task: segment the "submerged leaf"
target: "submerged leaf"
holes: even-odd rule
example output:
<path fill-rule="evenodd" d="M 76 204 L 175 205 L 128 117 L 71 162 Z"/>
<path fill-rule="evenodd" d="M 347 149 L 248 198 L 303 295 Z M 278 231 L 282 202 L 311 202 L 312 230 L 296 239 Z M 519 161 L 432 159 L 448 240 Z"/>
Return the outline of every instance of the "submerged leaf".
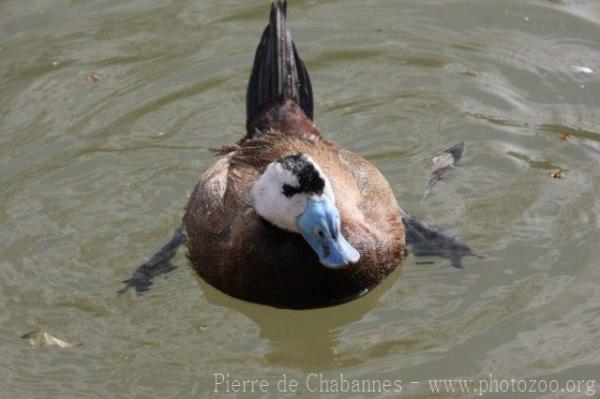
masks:
<path fill-rule="evenodd" d="M 51 335 L 45 332 L 37 330 L 25 334 L 21 336 L 21 339 L 27 339 L 32 346 L 56 346 L 62 349 L 76 347 L 82 344 L 72 344 Z"/>
<path fill-rule="evenodd" d="M 582 73 L 588 75 L 590 75 L 594 73 L 594 71 L 591 67 L 587 66 L 579 65 L 573 65 L 572 68 L 575 72 Z"/>
<path fill-rule="evenodd" d="M 447 169 L 452 167 L 461 159 L 464 152 L 464 144 L 465 143 L 461 142 L 447 149 L 432 159 L 435 167 L 433 173 L 439 170 L 443 169 Z"/>
<path fill-rule="evenodd" d="M 441 180 L 444 173 L 449 169 L 454 167 L 457 162 L 461 159 L 464 152 L 464 143 L 462 142 L 447 149 L 432 159 L 434 165 L 434 169 L 432 173 L 428 184 L 422 199 L 423 201 L 434 185 Z"/>

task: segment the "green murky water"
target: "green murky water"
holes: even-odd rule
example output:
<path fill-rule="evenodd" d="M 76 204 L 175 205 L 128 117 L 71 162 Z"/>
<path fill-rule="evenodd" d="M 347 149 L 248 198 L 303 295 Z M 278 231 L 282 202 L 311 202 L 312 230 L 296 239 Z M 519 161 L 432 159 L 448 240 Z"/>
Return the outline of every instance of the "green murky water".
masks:
<path fill-rule="evenodd" d="M 215 160 L 208 148 L 235 142 L 243 132 L 245 87 L 254 51 L 267 17 L 268 0 L 178 1 L 2 0 L 0 8 L 0 398 L 52 397 L 99 398 L 113 397 L 178 398 L 216 396 L 213 373 L 230 373 L 231 378 L 267 378 L 270 392 L 239 393 L 238 397 L 278 397 L 277 383 L 283 373 L 299 381 L 300 398 L 316 387 L 311 375 L 362 380 L 402 380 L 403 391 L 390 397 L 469 397 L 475 393 L 432 394 L 427 380 L 446 378 L 521 378 L 556 379 L 563 390 L 569 380 L 600 380 L 600 197 L 600 3 L 593 0 L 417 1 L 291 0 L 291 29 L 312 76 L 316 95 L 316 119 L 326 136 L 375 162 L 392 184 L 402 208 L 459 236 L 486 259 L 467 258 L 464 271 L 453 270 L 443 259 L 419 266 L 413 256 L 375 292 L 354 302 L 334 308 L 301 312 L 278 310 L 232 300 L 195 278 L 181 250 L 174 262 L 182 266 L 143 297 L 115 296 L 121 281 L 168 239 L 201 172 Z M 449 172 L 424 202 L 420 202 L 436 152 L 462 140 L 468 148 L 460 168 Z M 68 342 L 83 344 L 75 348 L 33 347 L 19 336 L 38 329 Z M 487 397 L 583 397 L 593 391 L 574 392 L 493 394 Z M 552 171 L 565 170 L 564 179 L 551 179 Z M 386 395 L 361 393 L 357 397 Z"/>

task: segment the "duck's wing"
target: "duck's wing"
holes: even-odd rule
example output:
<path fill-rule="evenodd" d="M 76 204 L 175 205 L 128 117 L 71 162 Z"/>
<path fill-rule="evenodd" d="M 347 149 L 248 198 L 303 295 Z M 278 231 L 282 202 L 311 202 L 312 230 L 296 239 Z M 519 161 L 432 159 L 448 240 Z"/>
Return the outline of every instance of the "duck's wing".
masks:
<path fill-rule="evenodd" d="M 336 194 L 336 202 L 342 217 L 342 226 L 348 226 L 348 235 L 361 245 L 363 249 L 378 255 L 392 255 L 391 258 L 399 258 L 405 247 L 405 234 L 399 210 L 392 188 L 378 169 L 368 161 L 358 155 L 346 150 L 341 149 L 333 152 L 337 161 L 325 165 Z M 376 259 L 375 263 L 386 262 L 382 259 Z"/>
<path fill-rule="evenodd" d="M 231 160 L 234 153 L 230 153 L 219 160 L 206 171 L 202 175 L 189 200 L 184 218 L 184 222 L 189 238 L 189 245 L 205 245 L 210 246 L 212 242 L 223 243 L 227 241 L 233 217 L 236 213 L 237 209 L 228 209 L 227 202 L 227 197 L 236 197 L 235 187 L 230 187 L 230 174 Z M 190 254 L 196 252 L 190 246 Z"/>
<path fill-rule="evenodd" d="M 133 287 L 139 296 L 149 290 L 153 283 L 153 279 L 161 275 L 166 275 L 177 268 L 170 262 L 180 246 L 187 242 L 188 246 L 212 246 L 225 243 L 229 232 L 232 215 L 235 215 L 235 211 L 228 212 L 226 208 L 226 197 L 229 178 L 230 160 L 234 154 L 230 153 L 218 161 L 202 175 L 199 182 L 191 196 L 182 225 L 177 229 L 169 242 L 164 246 L 146 262 L 137 268 L 132 277 L 124 281 L 125 287 L 118 292 L 120 296 Z M 218 249 L 213 247 L 214 251 L 203 250 L 203 253 L 221 254 Z M 190 248 L 190 255 L 196 253 L 197 248 Z"/>
<path fill-rule="evenodd" d="M 271 9 L 269 24 L 265 29 L 255 55 L 254 64 L 248 85 L 246 98 L 247 114 L 247 138 L 253 138 L 264 124 L 256 124 L 257 120 L 272 108 L 280 107 L 287 102 L 297 105 L 302 110 L 305 117 L 312 121 L 313 117 L 313 96 L 310 78 L 303 62 L 298 53 L 287 27 L 286 19 L 287 11 L 287 0 L 274 0 Z M 294 114 L 287 110 L 284 114 Z M 276 121 L 271 121 L 276 125 Z"/>

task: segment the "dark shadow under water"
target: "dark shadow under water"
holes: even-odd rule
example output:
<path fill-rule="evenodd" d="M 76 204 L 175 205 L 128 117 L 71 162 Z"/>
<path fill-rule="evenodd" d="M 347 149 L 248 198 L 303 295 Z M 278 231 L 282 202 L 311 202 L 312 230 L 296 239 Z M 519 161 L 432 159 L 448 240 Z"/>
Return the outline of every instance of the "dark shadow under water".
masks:
<path fill-rule="evenodd" d="M 260 330 L 260 337 L 269 342 L 270 348 L 265 355 L 269 364 L 296 368 L 306 371 L 313 371 L 317 369 L 344 368 L 360 364 L 365 360 L 350 353 L 337 354 L 336 349 L 339 344 L 339 337 L 344 328 L 362 319 L 374 309 L 378 307 L 381 298 L 396 282 L 401 272 L 401 265 L 380 285 L 365 295 L 344 304 L 323 308 L 304 310 L 280 309 L 244 301 L 229 296 L 211 286 L 198 276 L 198 281 L 208 302 L 214 306 L 220 306 L 242 314 L 256 324 Z"/>

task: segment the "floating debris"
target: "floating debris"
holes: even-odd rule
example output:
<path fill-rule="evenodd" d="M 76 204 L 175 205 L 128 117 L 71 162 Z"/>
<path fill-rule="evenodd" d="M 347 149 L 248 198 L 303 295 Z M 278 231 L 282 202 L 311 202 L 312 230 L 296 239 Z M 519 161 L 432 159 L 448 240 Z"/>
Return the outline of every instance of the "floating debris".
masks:
<path fill-rule="evenodd" d="M 464 152 L 465 144 L 462 142 L 447 149 L 432 159 L 434 165 L 434 169 L 432 173 L 427 188 L 421 200 L 424 200 L 434 185 L 441 180 L 444 173 L 449 169 L 454 167 L 457 162 L 461 159 Z"/>
<path fill-rule="evenodd" d="M 48 333 L 37 330 L 24 334 L 19 338 L 23 339 L 28 340 L 31 345 L 36 347 L 43 346 L 56 346 L 62 349 L 76 347 L 81 345 L 80 343 L 76 344 L 72 344 L 48 334 Z"/>
<path fill-rule="evenodd" d="M 585 66 L 571 66 L 571 67 L 575 72 L 580 73 L 587 74 L 589 75 L 594 73 L 595 72 L 591 67 Z"/>
<path fill-rule="evenodd" d="M 432 159 L 432 160 L 437 170 L 438 169 L 453 167 L 457 161 L 461 159 L 464 151 L 464 144 L 462 142 L 446 150 L 437 156 Z"/>
<path fill-rule="evenodd" d="M 554 179 L 560 179 L 564 178 L 565 174 L 564 170 L 560 169 L 562 170 L 558 170 L 551 173 L 551 177 Z"/>
<path fill-rule="evenodd" d="M 96 83 L 94 82 L 98 82 L 99 78 L 97 74 L 95 73 L 90 73 L 92 74 L 88 75 L 87 80 Z"/>
<path fill-rule="evenodd" d="M 569 133 L 565 133 L 567 132 L 563 133 L 562 133 L 560 137 L 560 140 L 565 141 L 569 141 L 571 139 L 572 135 Z"/>

